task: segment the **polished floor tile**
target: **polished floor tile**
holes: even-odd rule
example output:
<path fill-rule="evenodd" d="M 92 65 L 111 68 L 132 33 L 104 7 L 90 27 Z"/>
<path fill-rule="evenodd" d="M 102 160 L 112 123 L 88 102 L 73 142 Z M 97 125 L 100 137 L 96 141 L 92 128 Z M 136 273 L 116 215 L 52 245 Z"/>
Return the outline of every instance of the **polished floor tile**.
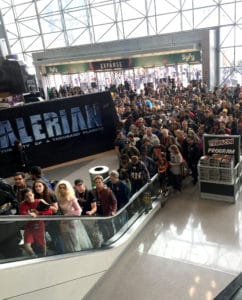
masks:
<path fill-rule="evenodd" d="M 112 269 L 104 277 L 84 300 L 96 300 L 101 299 L 110 300 L 112 299 L 121 300 L 125 299 L 130 300 L 185 300 L 193 299 L 200 300 L 212 300 L 224 286 L 230 283 L 234 276 L 229 274 L 188 264 L 151 255 L 134 252 L 129 249 L 120 259 Z"/>
<path fill-rule="evenodd" d="M 241 223 L 241 203 L 240 201 L 235 204 L 231 204 L 210 200 L 199 199 L 199 191 L 193 187 L 187 187 L 182 194 L 171 196 L 165 208 L 164 207 L 152 222 L 153 228 L 147 235 L 149 245 L 146 253 L 162 257 L 203 266 L 228 272 L 238 273 L 242 268 L 242 251 L 241 236 L 242 232 Z M 138 248 L 142 252 L 145 244 L 141 242 Z M 152 243 L 149 242 L 151 236 L 155 237 Z M 146 235 L 144 235 L 144 242 Z"/>

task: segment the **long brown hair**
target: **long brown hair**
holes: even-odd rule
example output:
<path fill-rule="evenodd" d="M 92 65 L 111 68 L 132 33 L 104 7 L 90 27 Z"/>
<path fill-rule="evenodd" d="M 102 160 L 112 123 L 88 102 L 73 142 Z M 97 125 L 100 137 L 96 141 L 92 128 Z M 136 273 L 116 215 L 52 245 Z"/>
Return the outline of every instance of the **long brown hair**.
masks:
<path fill-rule="evenodd" d="M 39 179 L 38 179 L 34 181 L 33 186 L 32 188 L 35 196 L 35 198 L 40 198 L 44 200 L 50 204 L 52 203 L 51 199 L 54 195 L 54 193 L 49 189 L 47 185 L 43 180 Z M 44 187 L 43 194 L 41 195 L 38 194 L 35 189 L 35 184 L 37 183 L 41 183 Z"/>

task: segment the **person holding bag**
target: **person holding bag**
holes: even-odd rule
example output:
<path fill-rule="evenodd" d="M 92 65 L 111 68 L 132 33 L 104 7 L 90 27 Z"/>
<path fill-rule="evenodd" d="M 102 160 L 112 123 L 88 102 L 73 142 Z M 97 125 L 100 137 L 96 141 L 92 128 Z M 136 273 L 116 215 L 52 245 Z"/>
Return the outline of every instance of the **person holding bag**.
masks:
<path fill-rule="evenodd" d="M 44 221 L 39 220 L 37 221 L 30 221 L 25 224 L 24 229 L 24 248 L 28 254 L 34 257 L 36 256 L 35 252 L 32 247 L 33 243 L 40 248 L 40 252 L 42 256 L 46 256 L 46 252 L 45 229 L 45 225 Z M 51 215 L 52 211 L 50 208 L 48 203 L 42 199 L 35 199 L 33 191 L 29 188 L 22 189 L 22 201 L 20 204 L 20 215 L 28 215 L 34 218 L 40 215 Z"/>

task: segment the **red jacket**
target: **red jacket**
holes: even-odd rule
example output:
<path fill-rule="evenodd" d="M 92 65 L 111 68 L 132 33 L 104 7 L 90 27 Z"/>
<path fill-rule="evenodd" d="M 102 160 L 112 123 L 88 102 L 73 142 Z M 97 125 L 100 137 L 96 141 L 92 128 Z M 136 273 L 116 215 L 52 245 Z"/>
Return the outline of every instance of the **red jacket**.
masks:
<path fill-rule="evenodd" d="M 20 214 L 23 215 L 29 215 L 29 210 L 37 208 L 40 201 L 39 199 L 35 199 L 35 202 L 31 203 L 24 201 L 23 200 L 20 204 Z M 34 220 L 34 218 L 33 217 L 33 221 L 30 221 L 25 224 L 25 229 L 34 230 L 40 230 L 40 231 L 44 230 L 44 221 L 40 220 Z M 52 215 L 52 211 L 49 207 L 48 209 L 43 211 L 39 211 L 39 215 Z"/>
<path fill-rule="evenodd" d="M 20 214 L 23 215 L 27 215 L 29 214 L 29 210 L 33 209 L 37 209 L 38 205 L 40 201 L 39 199 L 35 199 L 35 202 L 31 203 L 24 201 L 23 200 L 20 204 Z M 52 211 L 49 207 L 49 209 L 43 211 L 39 211 L 38 215 L 52 215 Z"/>

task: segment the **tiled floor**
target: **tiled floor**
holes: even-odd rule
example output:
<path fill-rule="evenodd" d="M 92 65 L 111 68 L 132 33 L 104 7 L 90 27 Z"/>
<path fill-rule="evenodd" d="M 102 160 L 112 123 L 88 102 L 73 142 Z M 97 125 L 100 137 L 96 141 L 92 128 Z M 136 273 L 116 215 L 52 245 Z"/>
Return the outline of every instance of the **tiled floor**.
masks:
<path fill-rule="evenodd" d="M 120 299 L 144 300 L 159 299 L 184 300 L 192 299 L 201 300 L 211 300 L 227 285 L 231 282 L 240 271 L 242 266 L 241 237 L 240 213 L 241 209 L 241 201 L 234 205 L 225 203 L 199 199 L 198 188 L 188 184 L 180 195 L 171 195 L 165 207 L 161 209 L 155 217 L 136 239 L 135 241 L 104 278 L 86 298 L 91 300 L 100 299 Z"/>
<path fill-rule="evenodd" d="M 75 179 L 82 178 L 87 186 L 90 188 L 91 186 L 91 180 L 89 170 L 95 167 L 100 166 L 104 166 L 108 167 L 110 171 L 118 168 L 118 164 L 117 155 L 112 151 L 107 151 L 107 152 L 97 155 L 90 156 L 86 158 L 74 161 L 57 166 L 51 167 L 44 169 L 45 176 L 51 180 L 57 180 L 64 179 L 68 180 L 73 184 Z"/>
<path fill-rule="evenodd" d="M 109 300 L 113 299 L 118 300 L 126 299 L 139 300 L 151 300 L 155 299 L 174 300 L 186 300 L 190 299 L 203 300 L 211 300 L 228 284 L 233 280 L 242 269 L 242 205 L 241 196 L 237 204 L 200 199 L 199 195 L 198 186 L 193 186 L 189 178 L 184 181 L 182 193 L 169 195 L 167 204 L 160 210 L 111 269 L 89 294 L 86 299 L 91 300 Z M 109 152 L 104 155 L 96 156 L 85 161 L 81 160 L 62 166 L 46 169 L 44 174 L 51 179 L 59 179 L 64 178 L 73 182 L 75 178 L 83 178 L 88 186 L 91 185 L 89 169 L 98 165 L 108 166 L 110 170 L 117 168 L 117 160 L 114 152 Z"/>

